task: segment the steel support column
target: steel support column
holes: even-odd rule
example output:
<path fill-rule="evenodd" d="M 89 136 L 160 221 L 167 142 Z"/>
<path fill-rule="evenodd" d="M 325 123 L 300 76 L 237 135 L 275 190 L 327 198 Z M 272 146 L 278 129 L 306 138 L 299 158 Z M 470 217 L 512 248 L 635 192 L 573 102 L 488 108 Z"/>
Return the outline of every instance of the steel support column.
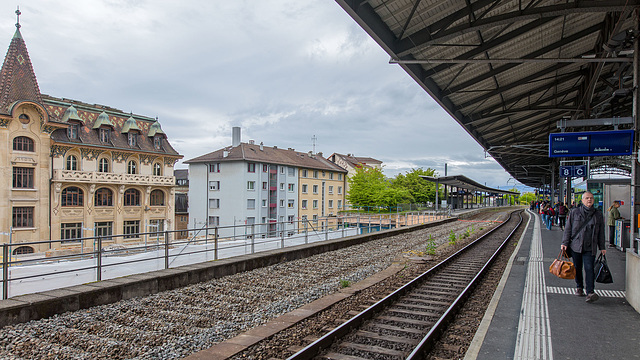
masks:
<path fill-rule="evenodd" d="M 556 166 L 554 161 L 551 166 L 551 176 L 550 195 L 550 202 L 552 207 L 555 203 L 555 196 L 556 182 L 555 178 L 556 172 Z"/>
<path fill-rule="evenodd" d="M 638 230 L 637 214 L 640 213 L 638 203 L 640 199 L 640 169 L 638 161 L 638 145 L 639 141 L 638 132 L 640 120 L 640 67 L 640 61 L 639 56 L 640 48 L 639 37 L 636 36 L 634 40 L 634 52 L 633 71 L 634 75 L 633 82 L 633 123 L 634 137 L 632 158 L 631 197 L 631 211 L 630 228 L 631 244 L 634 244 L 637 236 Z M 640 31 L 640 25 L 638 17 L 638 10 L 636 10 L 636 14 L 634 27 L 636 34 Z M 635 244 L 636 249 L 640 249 L 640 243 Z"/>

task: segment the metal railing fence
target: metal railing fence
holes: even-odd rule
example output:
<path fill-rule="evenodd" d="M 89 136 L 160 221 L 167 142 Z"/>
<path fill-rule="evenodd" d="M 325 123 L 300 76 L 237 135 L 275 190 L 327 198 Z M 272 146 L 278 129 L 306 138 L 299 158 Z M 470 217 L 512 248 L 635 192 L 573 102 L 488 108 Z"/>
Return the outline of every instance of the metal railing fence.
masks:
<path fill-rule="evenodd" d="M 2 299 L 23 294 L 82 284 L 179 266 L 292 246 L 393 228 L 421 224 L 451 216 L 448 210 L 437 211 L 429 210 L 411 212 L 380 214 L 343 213 L 337 216 L 280 222 L 271 222 L 230 226 L 215 226 L 192 229 L 165 230 L 123 235 L 96 236 L 69 240 L 58 240 L 12 243 L 2 244 Z M 33 255 L 12 255 L 14 249 L 25 246 L 50 248 L 49 256 Z M 189 233 L 187 239 L 177 239 L 176 233 Z"/>

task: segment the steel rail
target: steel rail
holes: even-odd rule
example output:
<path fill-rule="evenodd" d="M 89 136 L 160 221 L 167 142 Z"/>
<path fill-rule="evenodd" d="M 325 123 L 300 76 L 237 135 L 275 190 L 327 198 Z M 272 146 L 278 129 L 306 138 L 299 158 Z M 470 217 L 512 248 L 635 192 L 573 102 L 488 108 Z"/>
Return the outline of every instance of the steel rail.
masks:
<path fill-rule="evenodd" d="M 511 218 L 512 214 L 511 212 L 509 219 L 448 257 L 433 267 L 409 282 L 342 324 L 310 344 L 296 353 L 287 358 L 287 360 L 306 360 L 311 359 L 316 356 L 323 350 L 331 346 L 336 340 L 346 336 L 354 329 L 358 328 L 366 321 L 373 318 L 377 314 L 394 302 L 417 287 L 427 277 L 439 271 L 444 268 L 471 248 L 507 224 Z M 427 346 L 431 346 L 432 342 L 435 337 L 447 322 L 441 318 L 427 335 L 418 345 L 423 349 Z M 464 293 L 469 293 L 473 287 L 470 283 L 456 300 L 453 305 L 449 307 L 443 316 L 451 317 L 455 315 L 455 311 L 463 302 L 467 295 L 463 296 Z M 502 243 L 498 249 L 487 262 L 493 262 L 496 255 L 505 245 L 522 222 L 522 216 L 520 221 L 506 239 Z M 473 279 L 472 283 L 478 281 L 489 264 L 485 264 L 482 269 Z M 432 330 L 438 325 L 438 331 Z M 419 352 L 413 356 L 418 356 Z M 414 357 L 415 360 L 420 357 Z M 459 304 L 454 307 L 457 302 Z"/>
<path fill-rule="evenodd" d="M 493 263 L 522 223 L 523 219 L 520 211 L 520 220 L 479 272 L 470 283 L 456 299 L 452 305 L 448 308 L 442 316 L 406 359 L 411 360 L 423 359 L 425 353 L 431 349 L 443 332 L 462 306 Z"/>

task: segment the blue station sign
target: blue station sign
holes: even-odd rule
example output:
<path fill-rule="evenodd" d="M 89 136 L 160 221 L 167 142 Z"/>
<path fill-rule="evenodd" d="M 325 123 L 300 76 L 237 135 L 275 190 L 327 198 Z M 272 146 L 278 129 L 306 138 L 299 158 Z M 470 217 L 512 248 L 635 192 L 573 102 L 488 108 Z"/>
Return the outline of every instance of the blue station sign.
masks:
<path fill-rule="evenodd" d="M 576 166 L 560 166 L 559 171 L 560 169 L 559 175 L 561 178 L 566 177 L 586 177 L 587 175 L 587 166 L 585 165 L 578 165 Z"/>
<path fill-rule="evenodd" d="M 549 157 L 583 157 L 631 155 L 633 147 L 634 130 L 619 130 L 617 131 L 605 131 L 570 133 L 553 133 L 549 135 Z"/>

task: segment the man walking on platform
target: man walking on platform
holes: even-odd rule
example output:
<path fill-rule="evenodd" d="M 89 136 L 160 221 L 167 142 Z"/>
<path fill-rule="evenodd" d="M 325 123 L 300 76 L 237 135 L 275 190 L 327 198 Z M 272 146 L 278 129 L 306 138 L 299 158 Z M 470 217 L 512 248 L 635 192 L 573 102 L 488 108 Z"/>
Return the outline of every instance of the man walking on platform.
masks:
<path fill-rule="evenodd" d="M 594 265 L 598 248 L 603 255 L 606 253 L 604 229 L 604 218 L 601 212 L 594 208 L 594 195 L 588 191 L 583 193 L 582 198 L 582 204 L 572 209 L 569 213 L 561 246 L 561 250 L 571 249 L 573 261 L 576 269 L 576 275 L 575 279 L 577 287 L 575 295 L 584 296 L 586 291 L 587 296 L 586 301 L 591 302 L 598 300 L 599 296 L 594 292 L 595 282 Z M 585 277 L 583 281 L 583 268 L 584 266 Z"/>

